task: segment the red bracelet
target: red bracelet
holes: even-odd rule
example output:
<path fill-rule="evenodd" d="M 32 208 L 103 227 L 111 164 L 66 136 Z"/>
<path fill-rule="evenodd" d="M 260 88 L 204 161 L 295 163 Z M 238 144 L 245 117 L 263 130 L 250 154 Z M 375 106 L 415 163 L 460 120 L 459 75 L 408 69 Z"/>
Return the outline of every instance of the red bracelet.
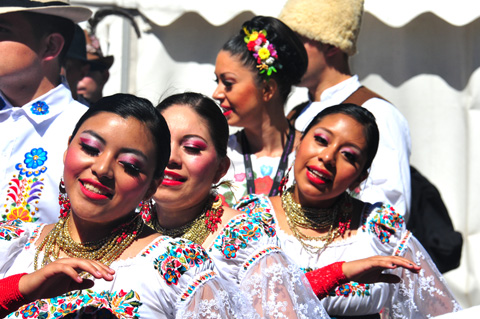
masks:
<path fill-rule="evenodd" d="M 344 261 L 340 261 L 342 262 L 337 262 L 313 271 L 308 272 L 305 274 L 310 283 L 313 290 L 319 299 L 321 299 L 328 296 L 329 292 L 338 286 L 345 283 L 350 282 L 345 276 L 343 272 L 342 267 Z"/>
<path fill-rule="evenodd" d="M 28 273 L 22 273 L 20 274 L 13 275 L 0 280 L 0 317 L 4 317 L 13 312 L 23 305 L 25 301 L 23 296 L 19 290 L 19 284 L 20 278 Z"/>

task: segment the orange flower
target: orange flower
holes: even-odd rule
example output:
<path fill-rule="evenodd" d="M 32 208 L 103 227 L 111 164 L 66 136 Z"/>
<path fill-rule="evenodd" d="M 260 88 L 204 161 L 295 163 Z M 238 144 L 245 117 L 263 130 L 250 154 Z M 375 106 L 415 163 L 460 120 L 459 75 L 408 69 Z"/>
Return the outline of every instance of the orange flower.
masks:
<path fill-rule="evenodd" d="M 10 220 L 14 220 L 18 219 L 23 221 L 26 222 L 31 222 L 32 220 L 30 214 L 30 212 L 22 207 L 18 207 L 13 209 L 12 210 L 7 216 L 7 219 Z"/>

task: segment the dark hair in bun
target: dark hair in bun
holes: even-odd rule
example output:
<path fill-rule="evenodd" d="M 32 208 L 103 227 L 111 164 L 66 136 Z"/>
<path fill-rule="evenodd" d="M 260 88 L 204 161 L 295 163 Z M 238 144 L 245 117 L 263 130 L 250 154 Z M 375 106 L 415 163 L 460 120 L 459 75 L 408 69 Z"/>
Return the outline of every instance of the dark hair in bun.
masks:
<path fill-rule="evenodd" d="M 272 73 L 271 77 L 277 82 L 280 91 L 281 97 L 286 100 L 291 91 L 292 85 L 298 84 L 306 71 L 308 63 L 308 58 L 303 44 L 294 32 L 285 24 L 276 18 L 263 16 L 256 16 L 243 24 L 240 32 L 225 43 L 222 50 L 229 52 L 234 56 L 238 56 L 245 66 L 250 68 L 256 72 L 258 72 L 256 59 L 248 49 L 244 39 L 245 37 L 244 27 L 250 32 L 265 30 L 267 33 L 266 39 L 275 47 L 278 57 L 278 63 L 282 66 L 277 68 L 277 72 Z M 265 79 L 258 73 L 257 73 L 259 83 Z"/>

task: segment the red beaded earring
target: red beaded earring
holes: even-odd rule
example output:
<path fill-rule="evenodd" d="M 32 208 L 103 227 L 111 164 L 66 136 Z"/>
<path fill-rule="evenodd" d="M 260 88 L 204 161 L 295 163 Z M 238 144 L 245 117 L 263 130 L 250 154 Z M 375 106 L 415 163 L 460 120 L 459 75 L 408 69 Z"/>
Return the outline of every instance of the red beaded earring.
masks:
<path fill-rule="evenodd" d="M 68 195 L 66 192 L 64 181 L 62 176 L 59 186 L 59 196 L 60 214 L 60 218 L 66 218 L 71 208 L 70 199 L 69 201 Z"/>

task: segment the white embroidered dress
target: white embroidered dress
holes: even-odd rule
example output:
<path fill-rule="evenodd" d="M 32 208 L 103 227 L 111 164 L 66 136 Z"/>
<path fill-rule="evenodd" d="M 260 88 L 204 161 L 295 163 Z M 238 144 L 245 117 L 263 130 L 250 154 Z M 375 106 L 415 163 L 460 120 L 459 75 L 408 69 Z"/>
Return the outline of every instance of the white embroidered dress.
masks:
<path fill-rule="evenodd" d="M 295 237 L 287 234 L 279 228 L 274 209 L 268 197 L 259 195 L 244 198 L 236 208 L 245 212 L 251 216 L 258 216 L 269 223 L 273 229 L 278 246 L 305 271 L 314 270 L 338 261 L 350 261 L 377 255 L 398 255 L 412 260 L 423 268 L 418 275 L 399 268 L 390 272 L 400 276 L 403 280 L 398 284 L 360 284 L 353 282 L 339 286 L 327 297 L 322 299 L 322 303 L 330 316 L 355 316 L 377 314 L 382 311 L 383 318 L 427 318 L 450 312 L 457 311 L 461 309 L 430 257 L 415 237 L 406 229 L 403 217 L 399 214 L 389 205 L 383 206 L 379 203 L 373 205 L 365 204 L 360 227 L 356 235 L 342 241 L 331 243 L 320 255 L 309 253 Z M 315 241 L 310 244 L 319 245 Z"/>
<path fill-rule="evenodd" d="M 242 303 L 242 299 L 236 292 L 229 289 L 215 271 L 211 260 L 201 246 L 184 239 L 175 239 L 165 236 L 159 236 L 146 247 L 134 258 L 114 261 L 110 266 L 115 270 L 114 281 L 95 280 L 95 285 L 87 290 L 76 291 L 54 298 L 35 301 L 10 314 L 8 318 L 109 318 L 254 318 L 253 311 Z M 32 272 L 34 267 L 35 243 L 45 224 L 24 223 L 18 220 L 0 225 L 0 278 L 19 273 Z"/>
<path fill-rule="evenodd" d="M 261 219 L 256 216 L 250 217 L 243 214 L 230 220 L 224 227 L 222 231 L 207 251 L 223 277 L 241 290 L 262 318 L 329 318 L 320 302 L 313 292 L 308 281 L 298 266 L 284 254 L 278 246 L 274 229 L 268 220 Z"/>

